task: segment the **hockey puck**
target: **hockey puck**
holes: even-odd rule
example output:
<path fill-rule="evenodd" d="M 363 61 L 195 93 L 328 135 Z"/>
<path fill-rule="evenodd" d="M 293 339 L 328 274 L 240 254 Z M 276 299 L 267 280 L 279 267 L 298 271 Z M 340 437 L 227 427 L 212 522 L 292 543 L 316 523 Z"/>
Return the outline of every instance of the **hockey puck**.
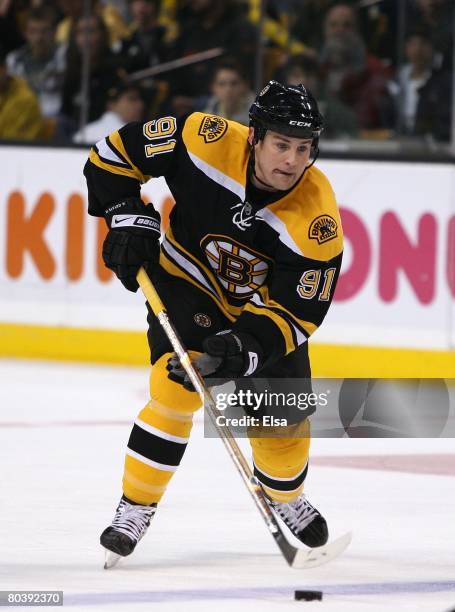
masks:
<path fill-rule="evenodd" d="M 304 590 L 296 590 L 294 593 L 295 600 L 300 601 L 300 600 L 309 601 L 322 601 L 322 597 L 323 595 L 322 591 Z"/>

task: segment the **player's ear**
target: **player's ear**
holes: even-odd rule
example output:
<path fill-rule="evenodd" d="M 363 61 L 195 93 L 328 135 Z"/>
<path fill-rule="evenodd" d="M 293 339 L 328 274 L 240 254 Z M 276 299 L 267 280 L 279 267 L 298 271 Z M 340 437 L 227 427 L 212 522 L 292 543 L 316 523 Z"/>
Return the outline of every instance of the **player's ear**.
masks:
<path fill-rule="evenodd" d="M 249 127 L 248 138 L 248 143 L 251 145 L 253 145 L 254 141 L 254 129 L 253 127 Z"/>

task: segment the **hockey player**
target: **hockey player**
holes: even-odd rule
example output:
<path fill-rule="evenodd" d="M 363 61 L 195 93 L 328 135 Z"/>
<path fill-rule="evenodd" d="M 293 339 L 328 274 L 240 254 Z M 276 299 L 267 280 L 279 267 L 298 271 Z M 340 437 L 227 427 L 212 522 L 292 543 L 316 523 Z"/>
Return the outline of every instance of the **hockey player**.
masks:
<path fill-rule="evenodd" d="M 149 272 L 173 322 L 205 379 L 249 377 L 310 378 L 307 340 L 324 319 L 332 299 L 342 260 L 342 229 L 334 195 L 326 176 L 314 166 L 323 121 L 312 94 L 302 86 L 286 87 L 272 80 L 259 94 L 250 108 L 250 128 L 217 116 L 195 113 L 180 121 L 171 116 L 127 125 L 95 144 L 84 170 L 88 186 L 90 215 L 103 216 L 110 228 L 103 246 L 103 260 L 128 290 L 137 291 L 136 273 L 141 265 Z M 170 479 L 180 464 L 190 435 L 193 414 L 200 406 L 199 396 L 192 389 L 155 317 L 149 310 L 149 339 L 151 354 L 150 401 L 136 418 L 127 446 L 123 482 L 123 494 L 111 525 L 101 534 L 101 545 L 120 556 L 129 555 L 146 531 Z M 251 442 L 255 475 L 275 511 L 295 536 L 310 548 L 325 544 L 329 536 L 326 521 L 302 492 L 308 468 L 309 422 L 304 418 L 277 437 L 267 437 L 256 428 Z M 176 202 L 170 217 L 170 225 L 160 246 L 160 217 L 151 204 L 145 205 L 140 198 L 140 185 L 156 176 L 164 176 Z"/>

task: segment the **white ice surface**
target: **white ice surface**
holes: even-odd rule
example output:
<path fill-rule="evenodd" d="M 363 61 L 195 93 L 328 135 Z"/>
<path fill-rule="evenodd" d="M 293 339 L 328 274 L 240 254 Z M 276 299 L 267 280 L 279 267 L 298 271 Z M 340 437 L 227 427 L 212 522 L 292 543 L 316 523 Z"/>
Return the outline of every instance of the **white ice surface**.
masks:
<path fill-rule="evenodd" d="M 455 477 L 396 472 L 311 466 L 306 487 L 310 498 L 326 517 L 333 536 L 353 529 L 355 539 L 342 557 L 327 566 L 305 571 L 288 569 L 218 439 L 204 439 L 201 415 L 197 416 L 190 446 L 147 535 L 132 556 L 110 571 L 103 570 L 103 554 L 98 542 L 100 532 L 110 522 L 120 494 L 123 453 L 132 420 L 147 399 L 147 370 L 34 362 L 0 361 L 0 425 L 1 487 L 0 510 L 0 589 L 64 590 L 65 607 L 74 610 L 140 611 L 248 611 L 303 610 L 331 612 L 423 611 L 444 612 L 455 607 Z M 311 455 L 428 454 L 455 453 L 454 440 L 330 440 L 314 440 Z M 293 602 L 294 589 L 322 589 L 323 602 Z"/>

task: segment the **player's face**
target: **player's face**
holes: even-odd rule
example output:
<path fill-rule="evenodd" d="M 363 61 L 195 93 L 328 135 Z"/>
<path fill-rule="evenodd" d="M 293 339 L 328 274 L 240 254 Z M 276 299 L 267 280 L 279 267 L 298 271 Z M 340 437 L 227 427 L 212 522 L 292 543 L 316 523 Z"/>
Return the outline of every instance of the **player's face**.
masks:
<path fill-rule="evenodd" d="M 258 188 L 266 189 L 263 183 L 270 186 L 270 190 L 287 190 L 293 187 L 300 178 L 309 162 L 311 151 L 312 139 L 303 139 L 281 135 L 275 132 L 268 130 L 264 139 L 255 146 L 255 173 L 260 182 L 255 181 L 254 175 L 252 180 Z M 252 131 L 249 138 L 252 139 Z"/>
<path fill-rule="evenodd" d="M 354 10 L 350 7 L 346 5 L 339 5 L 334 7 L 327 13 L 325 24 L 325 33 L 326 39 L 337 38 L 341 38 L 355 31 L 356 27 L 355 16 Z"/>
<path fill-rule="evenodd" d="M 154 4 L 145 0 L 134 0 L 131 2 L 130 9 L 133 19 L 137 24 L 147 26 L 151 23 L 156 19 L 156 9 Z"/>
<path fill-rule="evenodd" d="M 25 34 L 26 39 L 33 52 L 36 56 L 46 56 L 52 48 L 54 40 L 54 31 L 51 23 L 45 20 L 34 19 L 30 19 L 27 24 Z"/>

